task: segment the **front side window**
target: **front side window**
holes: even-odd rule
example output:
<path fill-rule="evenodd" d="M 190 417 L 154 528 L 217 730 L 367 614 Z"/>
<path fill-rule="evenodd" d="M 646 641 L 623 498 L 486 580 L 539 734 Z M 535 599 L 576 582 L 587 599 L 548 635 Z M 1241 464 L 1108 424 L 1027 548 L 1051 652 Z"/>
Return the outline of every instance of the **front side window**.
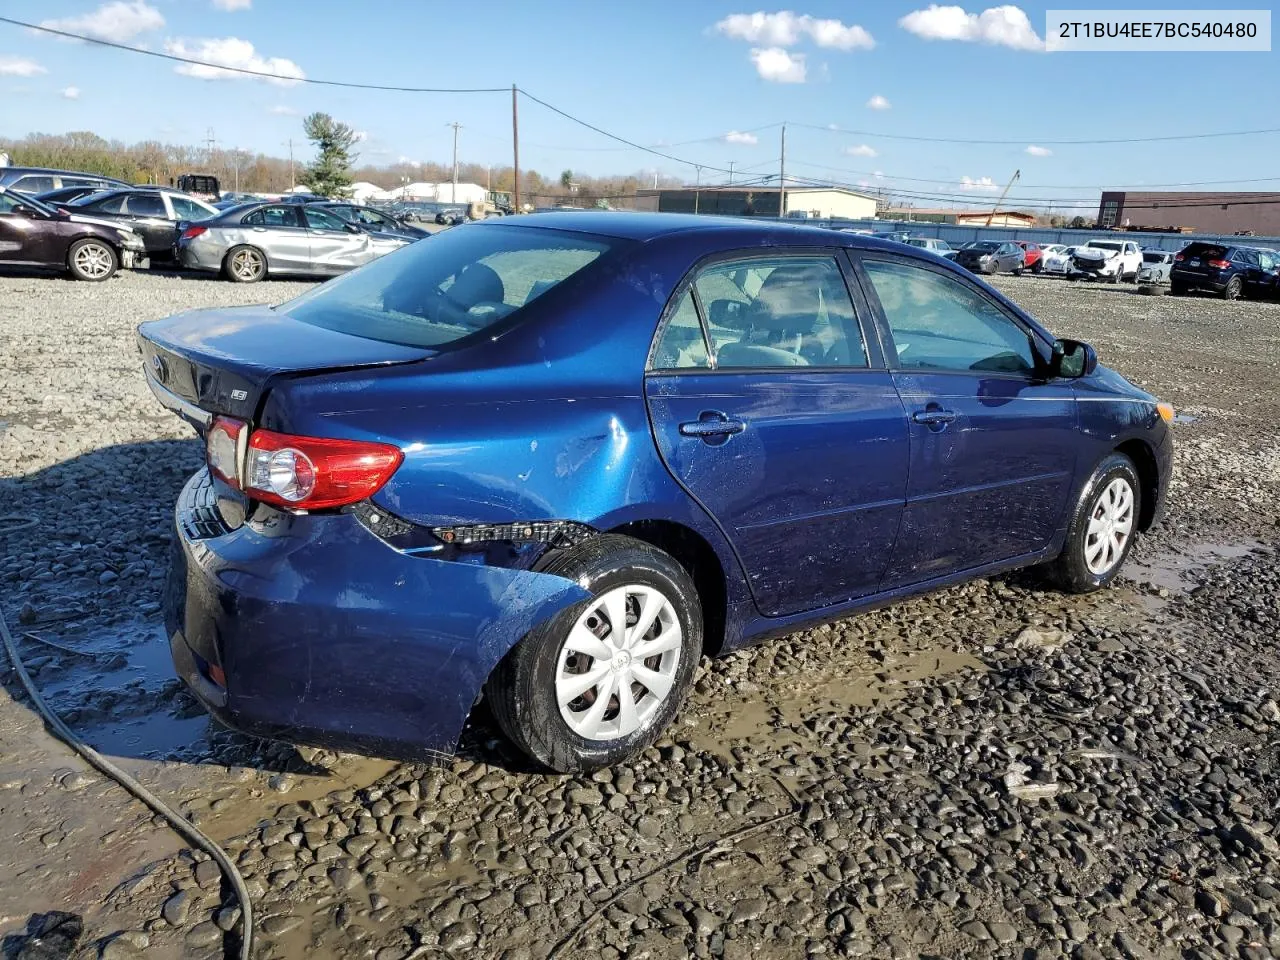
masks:
<path fill-rule="evenodd" d="M 10 214 L 14 212 L 17 207 L 23 205 L 21 200 L 16 197 L 12 194 L 5 192 L 0 192 L 0 214 Z"/>
<path fill-rule="evenodd" d="M 411 244 L 276 308 L 296 319 L 332 330 L 417 347 L 438 347 L 491 327 L 581 271 L 620 243 L 615 240 L 547 229 L 488 225 L 447 231 L 427 243 Z"/>
<path fill-rule="evenodd" d="M 127 213 L 137 216 L 167 218 L 167 213 L 163 199 L 157 194 L 132 194 L 127 197 L 125 209 Z"/>
<path fill-rule="evenodd" d="M 877 261 L 863 262 L 893 337 L 899 364 L 902 369 L 1029 374 L 1035 373 L 1035 359 L 1028 334 L 992 302 L 958 280 L 915 266 Z"/>
<path fill-rule="evenodd" d="M 312 207 L 305 207 L 305 215 L 308 226 L 313 229 L 336 231 L 346 231 L 346 223 L 339 217 L 327 211 Z"/>
<path fill-rule="evenodd" d="M 371 226 L 380 227 L 394 226 L 394 223 L 387 217 L 375 211 L 359 208 L 352 208 L 351 217 L 355 222 Z"/>
<path fill-rule="evenodd" d="M 869 364 L 852 303 L 837 261 L 828 257 L 777 257 L 730 261 L 705 268 L 694 282 L 702 306 L 717 368 L 810 366 L 865 367 Z"/>

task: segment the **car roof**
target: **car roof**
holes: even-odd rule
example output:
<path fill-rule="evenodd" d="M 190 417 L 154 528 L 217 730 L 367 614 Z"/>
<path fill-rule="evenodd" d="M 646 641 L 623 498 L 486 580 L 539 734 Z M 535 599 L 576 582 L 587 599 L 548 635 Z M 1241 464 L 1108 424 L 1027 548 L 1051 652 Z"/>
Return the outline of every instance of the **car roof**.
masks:
<path fill-rule="evenodd" d="M 97 179 L 115 183 L 125 183 L 117 178 L 105 175 L 81 171 L 68 170 L 60 168 L 9 166 L 0 168 L 0 174 L 43 174 L 64 175 Z"/>

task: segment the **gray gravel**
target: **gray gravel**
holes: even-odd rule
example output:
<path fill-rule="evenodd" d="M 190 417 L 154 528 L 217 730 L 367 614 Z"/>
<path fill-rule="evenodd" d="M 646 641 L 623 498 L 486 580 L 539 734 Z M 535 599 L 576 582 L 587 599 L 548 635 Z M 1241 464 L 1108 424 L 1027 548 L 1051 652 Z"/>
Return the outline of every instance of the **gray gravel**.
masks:
<path fill-rule="evenodd" d="M 1280 611 L 1279 305 L 1135 295 L 1131 288 L 1000 278 L 999 285 L 1059 333 L 1093 341 L 1104 360 L 1195 419 L 1179 425 L 1173 512 L 1163 528 L 1140 541 L 1125 578 L 1112 590 L 1078 599 L 1046 591 L 1031 573 L 978 582 L 788 637 L 704 666 L 679 726 L 632 765 L 573 779 L 529 771 L 480 712 L 458 759 L 441 767 L 370 765 L 209 730 L 148 650 L 157 646 L 156 609 L 173 493 L 199 456 L 178 422 L 158 412 L 138 377 L 131 325 L 187 306 L 283 299 L 305 284 L 237 285 L 128 274 L 99 287 L 45 279 L 0 278 L 0 343 L 10 375 L 0 382 L 0 514 L 21 510 L 42 519 L 40 532 L 0 537 L 0 599 L 8 619 L 35 621 L 45 639 L 149 667 L 138 674 L 35 645 L 24 649 L 60 708 L 186 802 L 193 817 L 220 829 L 256 897 L 264 957 L 699 957 L 1268 957 L 1280 952 L 1280 666 L 1273 636 Z M 0 885 L 0 935 L 19 932 L 38 905 L 85 911 L 87 956 L 222 956 L 238 914 L 204 855 L 154 849 L 146 821 L 121 822 L 124 796 L 55 751 L 20 699 L 0 699 L 0 811 L 14 838 L 0 841 L 0 867 L 20 882 Z M 110 882 L 59 886 L 56 873 L 93 867 Z M 142 748 L 118 733 L 136 729 Z"/>

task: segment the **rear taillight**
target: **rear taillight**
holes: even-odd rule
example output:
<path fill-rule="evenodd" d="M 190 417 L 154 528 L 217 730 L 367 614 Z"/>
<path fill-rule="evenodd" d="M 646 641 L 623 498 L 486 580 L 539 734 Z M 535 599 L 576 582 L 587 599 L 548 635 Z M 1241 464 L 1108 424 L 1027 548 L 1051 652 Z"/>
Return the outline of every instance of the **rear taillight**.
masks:
<path fill-rule="evenodd" d="M 216 417 L 206 433 L 206 455 L 208 464 L 212 473 L 236 489 L 240 489 L 239 474 L 239 465 L 242 452 L 241 442 L 243 433 L 247 426 L 243 421 L 222 417 Z"/>
<path fill-rule="evenodd" d="M 1175 255 L 1174 262 L 1182 262 L 1186 259 L 1183 254 L 1180 253 Z"/>
<path fill-rule="evenodd" d="M 181 239 L 186 240 L 191 240 L 207 232 L 208 228 L 203 226 L 190 226 L 181 233 Z"/>
<path fill-rule="evenodd" d="M 1227 269 L 1231 266 L 1231 262 L 1229 260 L 1219 259 L 1208 259 L 1208 265 L 1219 270 Z"/>
<path fill-rule="evenodd" d="M 317 509 L 344 506 L 369 497 L 384 485 L 401 463 L 403 456 L 397 447 L 373 442 L 295 436 L 258 429 L 249 438 L 245 463 L 243 488 L 253 499 L 292 509 Z"/>

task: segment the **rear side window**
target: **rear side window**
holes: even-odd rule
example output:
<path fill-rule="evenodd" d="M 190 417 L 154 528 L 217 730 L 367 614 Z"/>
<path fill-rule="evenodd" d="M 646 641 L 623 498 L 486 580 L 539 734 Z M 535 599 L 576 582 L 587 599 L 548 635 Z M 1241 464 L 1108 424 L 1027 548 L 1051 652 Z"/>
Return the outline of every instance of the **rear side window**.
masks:
<path fill-rule="evenodd" d="M 702 328 L 690 288 L 686 290 L 669 318 L 656 347 L 652 365 L 654 369 L 687 369 L 708 368 L 710 365 Z"/>
<path fill-rule="evenodd" d="M 263 208 L 248 214 L 242 219 L 241 224 L 253 226 L 284 227 L 302 227 L 298 205 L 284 205 Z"/>
<path fill-rule="evenodd" d="M 716 367 L 867 366 L 867 357 L 849 294 L 836 260 L 826 257 L 740 259 L 707 267 L 696 277 L 695 286 L 704 310 Z"/>
<path fill-rule="evenodd" d="M 892 334 L 901 369 L 1032 374 L 1036 368 L 1029 335 L 992 302 L 959 281 L 922 268 L 891 262 L 863 261 L 866 270 Z"/>
<path fill-rule="evenodd" d="M 125 206 L 125 211 L 130 214 L 138 216 L 155 217 L 167 217 L 167 211 L 162 198 L 157 194 L 134 194 L 128 195 Z"/>
<path fill-rule="evenodd" d="M 297 319 L 328 329 L 411 346 L 430 347 L 445 345 L 492 326 L 586 268 L 620 243 L 609 239 L 544 229 L 486 225 L 450 230 L 424 242 L 412 244 L 280 306 L 281 311 Z"/>
<path fill-rule="evenodd" d="M 176 196 L 170 196 L 170 201 L 173 207 L 175 216 L 180 220 L 202 220 L 215 214 L 188 198 Z"/>
<path fill-rule="evenodd" d="M 74 204 L 93 212 L 112 213 L 118 214 L 123 212 L 126 198 L 126 194 L 114 194 L 100 198 L 96 198 L 92 195 L 85 200 Z"/>
<path fill-rule="evenodd" d="M 56 185 L 52 176 L 28 175 L 18 179 L 9 189 L 17 191 L 35 194 L 54 189 Z"/>

